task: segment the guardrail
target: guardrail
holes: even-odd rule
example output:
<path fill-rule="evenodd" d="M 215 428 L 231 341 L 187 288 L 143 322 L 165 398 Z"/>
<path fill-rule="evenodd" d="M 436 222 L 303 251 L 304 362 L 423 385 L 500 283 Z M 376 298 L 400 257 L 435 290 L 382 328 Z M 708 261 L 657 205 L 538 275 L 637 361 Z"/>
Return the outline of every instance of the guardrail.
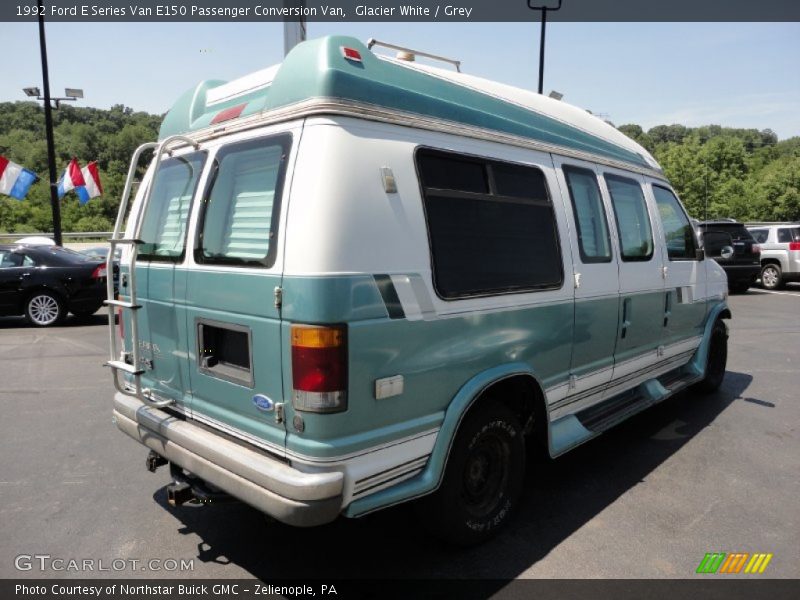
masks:
<path fill-rule="evenodd" d="M 112 232 L 72 232 L 68 233 L 62 233 L 62 239 L 99 239 L 105 242 L 112 236 Z M 0 233 L 0 242 L 6 241 L 11 242 L 27 237 L 48 237 L 52 239 L 52 234 L 45 232 L 35 232 L 31 233 Z"/>

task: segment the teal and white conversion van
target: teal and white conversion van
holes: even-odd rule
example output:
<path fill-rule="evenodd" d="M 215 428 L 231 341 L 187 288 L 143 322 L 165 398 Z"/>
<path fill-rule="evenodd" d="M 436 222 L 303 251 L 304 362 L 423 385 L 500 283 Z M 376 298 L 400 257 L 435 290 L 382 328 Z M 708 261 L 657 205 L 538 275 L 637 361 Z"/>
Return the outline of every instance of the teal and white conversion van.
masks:
<path fill-rule="evenodd" d="M 506 523 L 520 499 L 528 446 L 541 443 L 555 458 L 690 385 L 692 395 L 717 389 L 725 373 L 727 350 L 727 280 L 720 266 L 705 257 L 685 211 L 656 161 L 646 150 L 589 112 L 535 93 L 415 61 L 412 52 L 389 58 L 353 38 L 336 36 L 299 43 L 279 65 L 230 81 L 204 81 L 179 98 L 163 120 L 159 141 L 142 145 L 133 156 L 112 243 L 123 248 L 119 298 L 109 301 L 111 366 L 116 386 L 113 416 L 118 428 L 150 449 L 147 466 L 169 465 L 174 481 L 167 489 L 171 503 L 215 501 L 224 492 L 288 524 L 312 526 L 418 499 L 421 511 L 440 534 L 464 544 L 482 541 Z M 151 163 L 142 177 L 138 166 L 145 152 Z"/>

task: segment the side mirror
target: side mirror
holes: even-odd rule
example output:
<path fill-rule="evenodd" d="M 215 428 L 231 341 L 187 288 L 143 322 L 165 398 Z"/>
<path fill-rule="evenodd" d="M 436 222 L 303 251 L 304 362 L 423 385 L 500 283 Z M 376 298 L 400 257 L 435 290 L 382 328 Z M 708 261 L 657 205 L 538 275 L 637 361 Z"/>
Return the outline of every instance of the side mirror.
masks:
<path fill-rule="evenodd" d="M 731 258 L 734 254 L 734 250 L 732 246 L 729 245 L 723 246 L 720 251 L 720 257 L 726 260 Z"/>

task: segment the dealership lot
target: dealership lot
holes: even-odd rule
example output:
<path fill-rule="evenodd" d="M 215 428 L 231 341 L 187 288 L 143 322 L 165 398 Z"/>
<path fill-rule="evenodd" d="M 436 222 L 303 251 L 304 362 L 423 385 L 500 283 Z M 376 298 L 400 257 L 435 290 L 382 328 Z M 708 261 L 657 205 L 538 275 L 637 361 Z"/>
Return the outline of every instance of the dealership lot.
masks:
<path fill-rule="evenodd" d="M 257 511 L 240 504 L 171 508 L 166 501 L 167 469 L 151 474 L 144 469 L 145 449 L 117 431 L 111 422 L 112 379 L 102 366 L 108 337 L 102 312 L 83 322 L 71 317 L 60 327 L 38 330 L 15 318 L 0 318 L 0 451 L 3 465 L 0 481 L 0 578 L 73 576 L 323 578 L 376 577 L 468 578 L 571 577 L 692 577 L 706 552 L 774 553 L 765 576 L 800 578 L 800 375 L 800 286 L 779 292 L 754 291 L 729 298 L 732 312 L 728 372 L 721 391 L 706 399 L 687 391 L 554 462 L 531 452 L 523 508 L 510 528 L 486 545 L 466 551 L 432 542 L 416 525 L 414 509 L 406 505 L 353 521 L 343 519 L 324 527 L 303 531 L 265 520 Z M 14 567 L 18 555 L 48 555 L 52 558 L 90 560 L 94 570 L 80 573 L 38 568 L 20 572 Z"/>

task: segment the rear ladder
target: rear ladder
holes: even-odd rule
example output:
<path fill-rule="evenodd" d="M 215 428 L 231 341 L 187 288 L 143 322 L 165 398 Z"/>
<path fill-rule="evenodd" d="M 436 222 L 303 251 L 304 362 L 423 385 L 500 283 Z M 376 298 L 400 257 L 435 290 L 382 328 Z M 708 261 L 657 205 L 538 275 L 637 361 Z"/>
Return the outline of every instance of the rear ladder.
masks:
<path fill-rule="evenodd" d="M 112 236 L 109 240 L 110 246 L 106 264 L 107 272 L 107 298 L 104 302 L 108 309 L 110 359 L 104 364 L 111 368 L 115 387 L 121 393 L 136 397 L 148 405 L 155 407 L 163 407 L 175 402 L 171 399 L 157 400 L 153 398 L 149 389 L 142 387 L 141 376 L 144 372 L 140 365 L 137 311 L 142 307 L 137 302 L 136 280 L 135 269 L 139 245 L 143 243 L 140 236 L 144 213 L 149 203 L 153 187 L 151 180 L 134 224 L 132 237 L 127 238 L 123 237 L 124 221 L 128 206 L 135 173 L 142 153 L 150 149 L 157 148 L 154 161 L 153 176 L 154 180 L 163 154 L 171 155 L 172 151 L 166 148 L 176 142 L 190 145 L 197 149 L 198 143 L 186 136 L 176 135 L 167 138 L 161 142 L 148 142 L 138 147 L 132 157 Z M 114 298 L 113 279 L 113 264 L 116 248 L 121 245 L 131 246 L 130 259 L 130 267 L 128 275 L 129 301 L 121 301 Z M 121 320 L 125 310 L 131 311 L 130 319 L 131 351 L 128 355 L 124 350 L 124 338 L 122 352 L 118 349 L 115 329 L 117 309 Z M 132 375 L 134 380 L 134 389 L 132 390 L 120 381 L 120 371 Z M 129 355 L 130 361 L 126 360 Z"/>

